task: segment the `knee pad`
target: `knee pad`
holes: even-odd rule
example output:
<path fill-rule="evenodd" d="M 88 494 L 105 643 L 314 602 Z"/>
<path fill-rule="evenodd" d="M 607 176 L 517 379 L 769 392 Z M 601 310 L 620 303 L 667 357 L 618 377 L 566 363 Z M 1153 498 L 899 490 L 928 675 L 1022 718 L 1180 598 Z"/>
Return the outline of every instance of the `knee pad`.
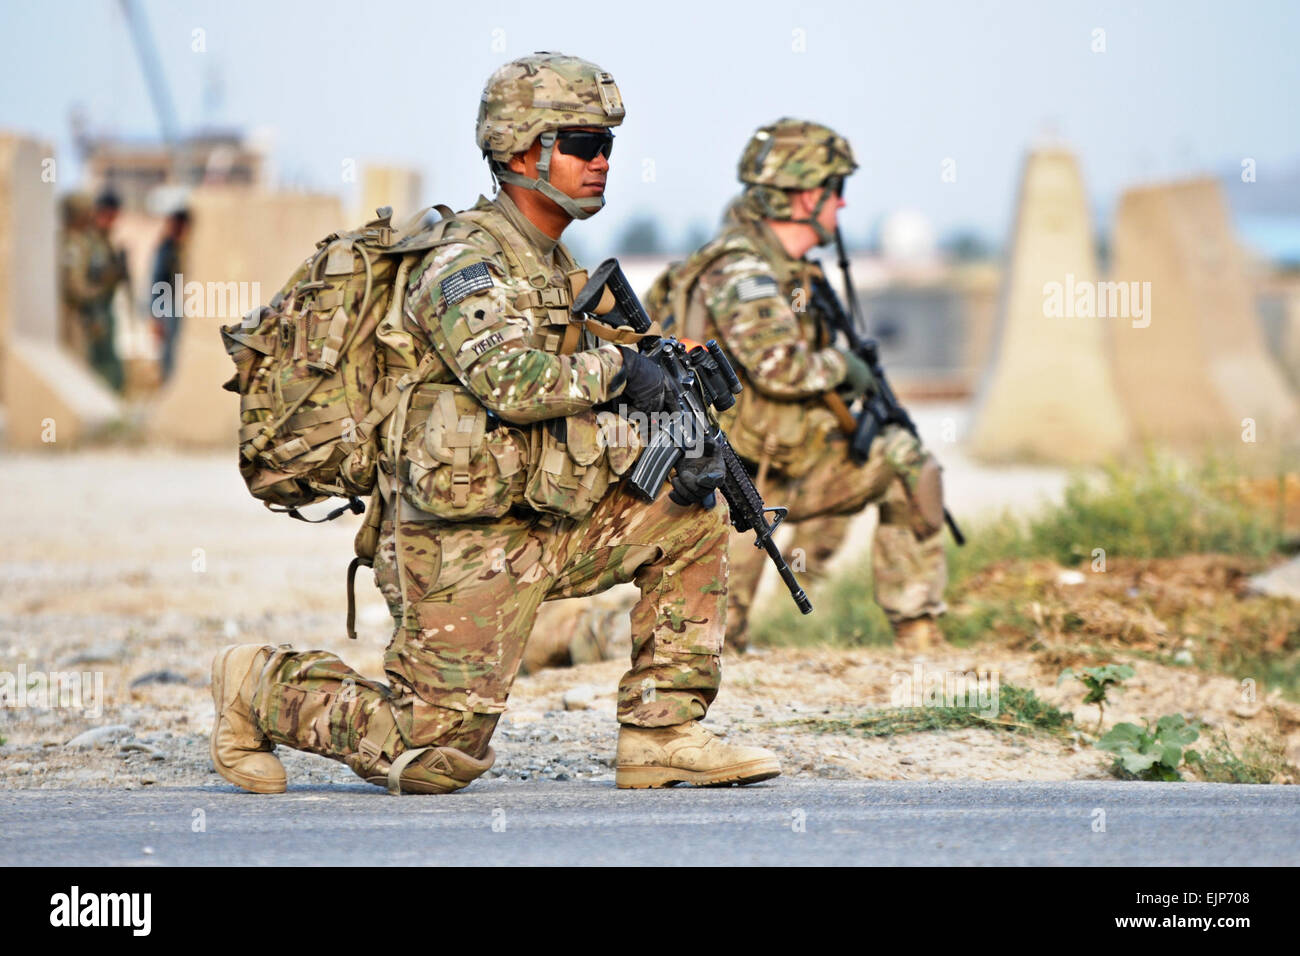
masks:
<path fill-rule="evenodd" d="M 390 794 L 397 795 L 404 793 L 443 794 L 462 789 L 494 765 L 495 753 L 489 746 L 483 758 L 475 758 L 452 747 L 422 747 L 404 750 L 393 760 L 382 757 L 366 766 L 360 766 L 359 754 L 346 759 L 348 766 L 370 783 L 386 787 Z"/>
<path fill-rule="evenodd" d="M 927 454 L 917 474 L 915 488 L 911 490 L 916 512 L 920 520 L 914 527 L 921 538 L 928 537 L 940 531 L 944 524 L 944 508 L 941 467 L 932 455 Z"/>
<path fill-rule="evenodd" d="M 500 715 L 457 711 L 419 702 L 424 705 L 418 719 L 420 733 L 399 730 L 398 718 L 389 707 L 380 708 L 372 716 L 370 725 L 356 752 L 343 760 L 347 766 L 369 783 L 386 787 L 394 796 L 404 792 L 442 794 L 463 788 L 491 767 L 495 759 L 494 751 L 487 745 Z M 410 720 L 415 706 L 409 704 L 401 716 Z M 483 757 L 473 757 L 471 753 L 482 753 Z"/>

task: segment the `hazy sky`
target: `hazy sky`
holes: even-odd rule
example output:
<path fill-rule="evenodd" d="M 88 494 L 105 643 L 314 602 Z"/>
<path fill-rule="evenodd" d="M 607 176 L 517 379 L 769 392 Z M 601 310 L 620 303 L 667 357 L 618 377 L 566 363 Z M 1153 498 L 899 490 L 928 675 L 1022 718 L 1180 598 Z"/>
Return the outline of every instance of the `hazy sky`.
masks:
<path fill-rule="evenodd" d="M 760 0 L 739 4 L 312 2 L 144 2 L 143 8 L 184 130 L 214 123 L 270 134 L 278 175 L 306 187 L 343 192 L 343 160 L 386 160 L 417 165 L 425 174 L 426 200 L 466 206 L 489 182 L 471 132 L 483 81 L 503 61 L 542 48 L 594 59 L 617 77 L 629 112 L 618 133 L 606 211 L 576 229 L 582 250 L 599 251 L 638 212 L 659 215 L 671 238 L 681 238 L 692 224 L 711 225 L 735 186 L 735 162 L 751 130 L 786 113 L 828 122 L 850 138 L 864 167 L 849 186 L 848 232 L 862 237 L 887 210 L 910 206 L 928 214 L 941 232 L 970 227 L 1000 241 L 1009 221 L 1024 148 L 1051 130 L 1077 148 L 1096 215 L 1109 216 L 1119 190 L 1136 181 L 1239 165 L 1243 157 L 1255 158 L 1260 180 L 1300 163 L 1300 87 L 1295 63 L 1300 42 L 1300 4 L 1284 2 L 908 2 L 816 4 Z M 108 0 L 26 3 L 4 0 L 0 13 L 0 127 L 41 134 L 69 161 L 68 108 L 81 102 L 99 128 L 152 137 L 158 129 L 138 62 L 117 3 Z M 955 159 L 956 182 L 941 181 L 942 163 Z M 1105 52 L 1093 52 L 1096 29 L 1104 30 Z M 206 49 L 195 52 L 196 29 Z"/>

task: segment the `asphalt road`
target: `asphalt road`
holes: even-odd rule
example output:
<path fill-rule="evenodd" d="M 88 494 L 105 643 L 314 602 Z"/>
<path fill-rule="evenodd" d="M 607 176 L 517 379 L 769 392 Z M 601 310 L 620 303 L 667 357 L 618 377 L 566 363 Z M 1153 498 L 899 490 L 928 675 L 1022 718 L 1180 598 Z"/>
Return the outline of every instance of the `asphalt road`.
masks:
<path fill-rule="evenodd" d="M 252 796 L 222 787 L 102 791 L 13 791 L 0 793 L 0 865 L 252 865 L 514 864 L 739 865 L 750 864 L 857 865 L 1300 865 L 1300 787 L 1100 782 L 1026 783 L 960 783 L 777 781 L 745 788 L 618 791 L 609 783 L 484 781 L 457 795 L 394 798 L 366 785 L 294 788 L 281 796 Z"/>

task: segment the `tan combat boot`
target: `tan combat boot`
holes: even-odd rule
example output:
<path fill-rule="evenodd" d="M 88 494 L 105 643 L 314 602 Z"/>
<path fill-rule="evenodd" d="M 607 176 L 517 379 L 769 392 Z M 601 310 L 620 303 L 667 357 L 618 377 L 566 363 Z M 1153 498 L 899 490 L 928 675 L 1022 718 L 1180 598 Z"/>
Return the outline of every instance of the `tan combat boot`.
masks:
<path fill-rule="evenodd" d="M 211 686 L 215 708 L 210 750 L 215 769 L 225 779 L 253 793 L 283 793 L 286 788 L 286 774 L 280 762 L 271 752 L 275 746 L 259 729 L 251 714 L 251 704 L 258 677 L 273 650 L 269 645 L 244 644 L 227 646 L 213 660 Z"/>
<path fill-rule="evenodd" d="M 894 625 L 895 645 L 901 650 L 908 653 L 920 653 L 941 650 L 949 647 L 934 617 L 924 616 L 903 621 Z"/>
<path fill-rule="evenodd" d="M 616 787 L 621 788 L 657 788 L 683 783 L 699 785 L 748 784 L 780 775 L 780 766 L 775 754 L 763 748 L 725 744 L 695 720 L 683 724 L 650 728 L 622 725 L 619 734 L 616 764 Z"/>

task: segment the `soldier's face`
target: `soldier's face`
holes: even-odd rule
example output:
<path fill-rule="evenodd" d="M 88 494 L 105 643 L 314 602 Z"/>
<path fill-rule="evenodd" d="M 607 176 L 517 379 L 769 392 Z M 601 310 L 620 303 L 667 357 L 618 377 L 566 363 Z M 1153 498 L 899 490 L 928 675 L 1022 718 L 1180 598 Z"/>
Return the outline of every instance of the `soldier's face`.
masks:
<path fill-rule="evenodd" d="M 549 181 L 564 194 L 576 199 L 600 196 L 604 193 L 610 164 L 608 159 L 599 151 L 589 162 L 577 156 L 562 153 L 558 148 L 553 148 L 551 152 Z M 517 155 L 510 160 L 509 168 L 530 178 L 538 178 L 537 163 L 541 154 L 541 141 L 535 141 L 527 152 Z M 577 127 L 584 130 L 601 131 L 595 127 Z"/>

